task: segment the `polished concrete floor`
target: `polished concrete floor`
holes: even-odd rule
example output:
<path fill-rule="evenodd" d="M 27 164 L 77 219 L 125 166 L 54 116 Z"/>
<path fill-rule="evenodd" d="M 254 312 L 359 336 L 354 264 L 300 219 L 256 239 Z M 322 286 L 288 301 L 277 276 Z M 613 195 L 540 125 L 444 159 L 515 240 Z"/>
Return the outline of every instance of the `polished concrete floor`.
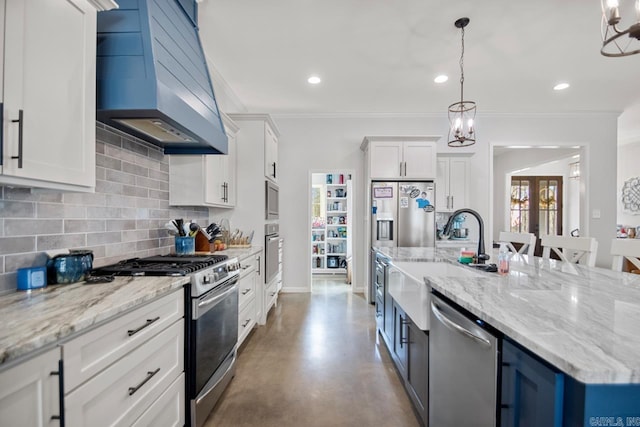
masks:
<path fill-rule="evenodd" d="M 266 326 L 255 328 L 239 352 L 236 375 L 207 421 L 204 427 L 238 426 L 283 427 L 355 426 L 398 427 L 419 425 L 408 398 L 383 343 L 376 340 L 373 306 L 366 303 L 362 294 L 352 294 L 350 286 L 334 279 L 322 277 L 314 280 L 313 292 L 305 294 L 280 294 L 278 304 L 269 313 Z"/>

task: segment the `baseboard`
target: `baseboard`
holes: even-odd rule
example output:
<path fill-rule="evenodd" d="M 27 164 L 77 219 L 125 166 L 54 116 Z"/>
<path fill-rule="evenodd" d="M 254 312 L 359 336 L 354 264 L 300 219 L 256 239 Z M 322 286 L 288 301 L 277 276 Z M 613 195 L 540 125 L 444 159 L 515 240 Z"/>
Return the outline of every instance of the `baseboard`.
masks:
<path fill-rule="evenodd" d="M 282 293 L 309 293 L 310 289 L 307 287 L 284 287 L 279 291 Z"/>

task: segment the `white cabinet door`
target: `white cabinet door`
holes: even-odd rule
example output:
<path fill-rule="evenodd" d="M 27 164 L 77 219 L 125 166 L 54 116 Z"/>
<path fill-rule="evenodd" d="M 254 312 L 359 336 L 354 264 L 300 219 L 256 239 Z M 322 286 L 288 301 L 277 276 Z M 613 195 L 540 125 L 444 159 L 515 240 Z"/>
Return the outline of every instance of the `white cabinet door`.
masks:
<path fill-rule="evenodd" d="M 403 142 L 403 177 L 414 179 L 433 179 L 436 175 L 435 165 L 436 153 L 436 147 L 434 143 L 426 142 Z"/>
<path fill-rule="evenodd" d="M 85 0 L 48 1 L 28 0 L 6 0 L 4 59 L 4 165 L 0 181 L 10 184 L 62 189 L 91 190 L 95 185 L 95 107 L 96 9 Z"/>
<path fill-rule="evenodd" d="M 204 155 L 200 157 L 204 163 L 204 178 L 202 182 L 193 182 L 193 186 L 202 186 L 205 198 L 203 202 L 204 205 L 225 205 L 225 172 L 224 168 L 225 164 L 224 159 L 227 156 L 221 155 Z M 199 204 L 197 200 L 193 200 L 193 204 Z"/>
<path fill-rule="evenodd" d="M 12 368 L 0 372 L 0 424 L 4 426 L 37 427 L 59 425 L 59 421 L 52 421 L 52 417 L 61 415 L 59 405 L 59 377 L 51 374 L 58 371 L 58 363 L 60 359 L 60 350 L 56 348 L 41 355 L 28 360 Z"/>
<path fill-rule="evenodd" d="M 277 183 L 278 175 L 278 155 L 277 138 L 275 134 L 269 125 L 265 122 L 265 148 L 264 146 L 265 154 L 265 177 Z"/>
<path fill-rule="evenodd" d="M 449 192 L 451 199 L 451 209 L 456 210 L 467 206 L 467 192 L 469 176 L 468 167 L 468 159 L 464 158 L 451 158 L 449 164 Z"/>
<path fill-rule="evenodd" d="M 453 157 L 443 156 L 437 158 L 436 197 L 436 210 L 440 212 L 451 212 L 467 206 L 467 191 L 469 184 L 469 159 L 465 157 Z"/>
<path fill-rule="evenodd" d="M 224 156 L 222 168 L 223 168 L 224 182 L 226 184 L 225 191 L 225 205 L 229 207 L 234 207 L 236 203 L 236 178 L 237 170 L 236 166 L 237 158 L 236 135 L 228 135 L 228 155 Z"/>
<path fill-rule="evenodd" d="M 372 142 L 369 147 L 370 153 L 370 171 L 371 179 L 390 179 L 401 177 L 402 157 L 402 142 Z"/>

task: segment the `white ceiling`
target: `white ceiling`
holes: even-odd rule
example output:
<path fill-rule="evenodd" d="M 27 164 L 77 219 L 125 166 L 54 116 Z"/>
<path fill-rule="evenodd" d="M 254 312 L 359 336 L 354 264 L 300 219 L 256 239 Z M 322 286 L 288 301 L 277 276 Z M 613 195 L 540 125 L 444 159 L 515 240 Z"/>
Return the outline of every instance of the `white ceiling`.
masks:
<path fill-rule="evenodd" d="M 275 113 L 445 113 L 448 105 L 459 100 L 460 30 L 452 25 L 457 18 L 467 16 L 471 19 L 465 37 L 465 98 L 476 101 L 479 112 L 545 112 L 622 111 L 640 102 L 640 55 L 621 58 L 606 58 L 600 54 L 600 2 L 596 0 L 539 0 L 535 1 L 475 0 L 207 0 L 200 4 L 199 23 L 205 53 L 249 111 Z M 558 81 L 567 81 L 572 85 L 568 90 L 557 92 L 551 89 Z M 310 74 L 317 74 L 324 80 L 316 87 L 305 82 Z M 449 81 L 441 85 L 433 84 L 433 78 L 440 73 L 449 74 Z M 636 110 L 627 121 L 630 127 L 640 123 L 640 108 Z"/>

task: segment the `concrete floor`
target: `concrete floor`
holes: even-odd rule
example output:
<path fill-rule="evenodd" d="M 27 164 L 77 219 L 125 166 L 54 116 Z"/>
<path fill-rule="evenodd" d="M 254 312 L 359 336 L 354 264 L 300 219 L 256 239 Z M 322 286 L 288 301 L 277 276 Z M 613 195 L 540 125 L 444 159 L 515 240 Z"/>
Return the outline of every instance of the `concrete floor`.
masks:
<path fill-rule="evenodd" d="M 271 308 L 266 325 L 255 329 L 245 342 L 239 354 L 236 375 L 207 421 L 204 427 L 249 426 L 272 427 L 303 426 L 366 426 L 387 427 L 418 426 L 419 424 L 387 351 L 375 332 L 374 307 L 366 303 L 362 294 L 352 294 L 350 286 L 331 278 L 314 279 L 313 292 L 309 294 L 280 294 L 277 307 Z"/>

